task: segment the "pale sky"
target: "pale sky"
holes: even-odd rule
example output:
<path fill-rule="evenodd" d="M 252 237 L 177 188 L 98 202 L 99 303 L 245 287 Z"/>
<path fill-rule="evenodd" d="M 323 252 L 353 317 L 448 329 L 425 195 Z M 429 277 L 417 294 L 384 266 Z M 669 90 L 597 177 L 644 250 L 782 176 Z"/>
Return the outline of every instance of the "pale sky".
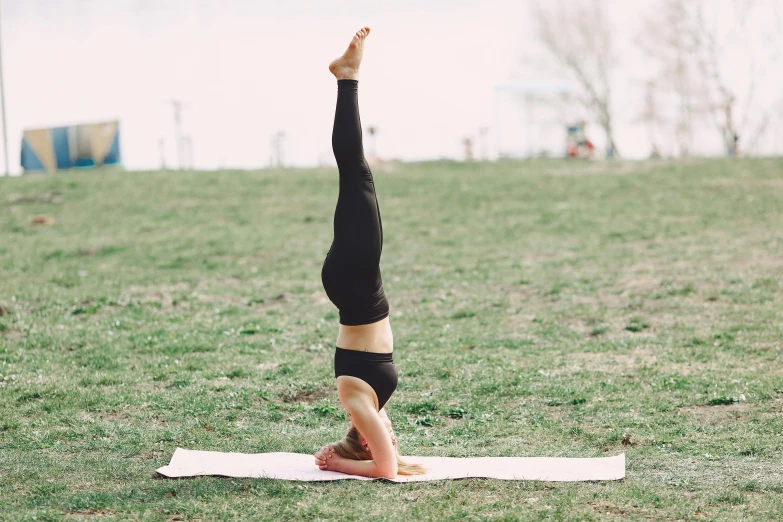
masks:
<path fill-rule="evenodd" d="M 168 166 L 176 165 L 172 108 L 165 101 L 175 98 L 185 101 L 184 128 L 192 141 L 196 168 L 267 166 L 270 160 L 270 137 L 278 130 L 285 131 L 284 161 L 295 166 L 333 162 L 329 142 L 337 86 L 326 65 L 344 50 L 353 32 L 364 24 L 371 27 L 361 76 L 360 99 L 363 124 L 379 127 L 378 152 L 383 157 L 407 160 L 462 157 L 462 138 L 478 136 L 478 128 L 489 127 L 489 154 L 507 153 L 524 154 L 531 148 L 563 148 L 562 115 L 545 109 L 525 112 L 512 96 L 496 94 L 495 86 L 554 79 L 535 70 L 528 57 L 540 54 L 525 0 L 408 0 L 384 1 L 352 0 L 46 0 L 2 0 L 2 44 L 11 170 L 19 172 L 19 147 L 23 129 L 113 119 L 121 120 L 123 162 L 128 169 L 159 168 L 161 137 Z M 618 146 L 625 157 L 644 157 L 649 151 L 647 132 L 637 118 L 643 107 L 644 78 L 650 71 L 632 42 L 653 2 L 613 1 L 610 15 L 622 71 L 614 78 Z M 774 77 L 764 78 L 759 97 L 780 113 L 781 76 L 776 69 Z M 783 123 L 778 115 L 760 145 L 759 152 L 783 153 Z M 718 136 L 710 127 L 695 140 L 696 153 L 721 153 Z M 722 20 L 720 6 L 732 0 L 714 0 L 716 18 Z M 601 144 L 601 130 L 593 125 L 591 138 Z M 747 48 L 736 48 L 739 62 Z M 579 110 L 565 116 L 578 118 Z"/>

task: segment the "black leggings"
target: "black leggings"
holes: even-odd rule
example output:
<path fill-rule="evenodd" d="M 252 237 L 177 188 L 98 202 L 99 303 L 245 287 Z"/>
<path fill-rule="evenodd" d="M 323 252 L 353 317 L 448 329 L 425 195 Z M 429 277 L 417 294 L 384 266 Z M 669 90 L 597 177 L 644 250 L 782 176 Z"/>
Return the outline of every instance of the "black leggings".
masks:
<path fill-rule="evenodd" d="M 362 134 L 358 106 L 358 82 L 354 80 L 338 80 L 338 94 L 332 139 L 332 145 L 339 171 L 339 195 L 334 216 L 334 239 L 324 262 L 321 275 L 324 288 L 329 298 L 339 310 L 341 325 L 361 325 L 374 323 L 389 315 L 389 307 L 383 288 L 379 265 L 383 241 L 382 223 L 376 196 L 373 177 L 363 153 Z"/>

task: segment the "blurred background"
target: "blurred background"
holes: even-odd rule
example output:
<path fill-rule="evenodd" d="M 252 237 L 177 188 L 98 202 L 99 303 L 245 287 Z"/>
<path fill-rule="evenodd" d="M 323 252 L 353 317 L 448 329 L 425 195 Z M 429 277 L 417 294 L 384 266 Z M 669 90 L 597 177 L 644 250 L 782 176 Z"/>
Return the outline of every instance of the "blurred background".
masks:
<path fill-rule="evenodd" d="M 366 24 L 372 28 L 362 70 L 361 104 L 367 151 L 373 161 L 518 157 L 628 158 L 747 155 L 780 155 L 783 150 L 783 77 L 781 65 L 783 9 L 777 0 L 524 1 L 516 0 L 400 0 L 392 2 L 294 0 L 285 2 L 233 0 L 2 0 L 0 23 L 7 148 L 7 172 L 22 173 L 21 157 L 27 157 L 28 171 L 116 162 L 128 169 L 188 168 L 209 169 L 332 164 L 330 136 L 336 88 L 326 66 L 345 49 L 353 31 Z"/>

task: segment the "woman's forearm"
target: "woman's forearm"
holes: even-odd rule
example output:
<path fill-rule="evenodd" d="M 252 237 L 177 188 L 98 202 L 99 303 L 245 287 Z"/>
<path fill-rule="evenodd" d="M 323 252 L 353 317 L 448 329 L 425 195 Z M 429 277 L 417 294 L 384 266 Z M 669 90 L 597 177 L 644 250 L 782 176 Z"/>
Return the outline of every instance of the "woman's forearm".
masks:
<path fill-rule="evenodd" d="M 373 478 L 385 478 L 389 479 L 397 477 L 395 472 L 393 476 L 389 471 L 385 472 L 378 467 L 374 461 L 370 460 L 359 460 L 341 459 L 338 469 L 336 471 L 352 475 L 356 475 Z"/>

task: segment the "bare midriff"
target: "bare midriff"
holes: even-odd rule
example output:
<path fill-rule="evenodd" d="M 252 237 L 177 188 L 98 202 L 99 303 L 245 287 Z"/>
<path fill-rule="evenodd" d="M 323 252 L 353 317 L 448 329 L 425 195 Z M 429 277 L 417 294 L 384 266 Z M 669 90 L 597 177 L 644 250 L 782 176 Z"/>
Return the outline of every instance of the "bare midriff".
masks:
<path fill-rule="evenodd" d="M 379 321 L 371 324 L 355 326 L 346 326 L 341 323 L 336 345 L 341 349 L 381 353 L 391 353 L 393 350 L 393 336 L 390 324 L 389 318 L 387 317 Z"/>

